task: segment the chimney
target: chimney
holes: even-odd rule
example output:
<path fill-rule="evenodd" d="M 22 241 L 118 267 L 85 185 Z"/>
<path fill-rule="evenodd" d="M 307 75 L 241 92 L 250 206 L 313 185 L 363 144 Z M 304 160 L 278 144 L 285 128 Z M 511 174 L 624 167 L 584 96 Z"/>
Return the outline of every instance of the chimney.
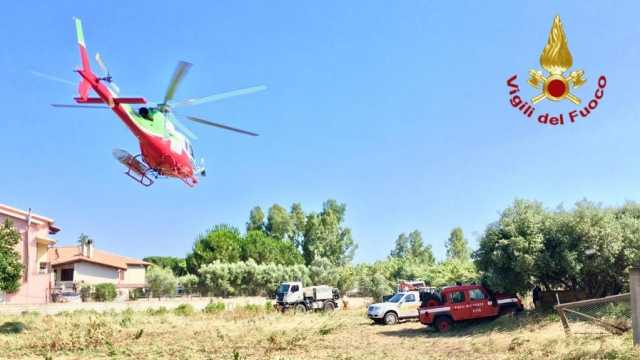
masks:
<path fill-rule="evenodd" d="M 93 258 L 94 254 L 94 247 L 93 240 L 89 239 L 91 240 L 88 240 L 86 245 L 87 249 L 87 255 L 89 258 Z"/>
<path fill-rule="evenodd" d="M 84 239 L 82 238 L 80 238 L 79 246 L 80 254 L 83 256 L 87 256 L 86 247 L 86 243 Z"/>

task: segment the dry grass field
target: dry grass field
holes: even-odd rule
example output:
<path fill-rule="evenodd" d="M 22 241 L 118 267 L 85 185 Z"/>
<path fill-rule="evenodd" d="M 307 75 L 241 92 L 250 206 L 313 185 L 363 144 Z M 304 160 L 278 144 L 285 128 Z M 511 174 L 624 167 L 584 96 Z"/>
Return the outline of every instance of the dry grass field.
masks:
<path fill-rule="evenodd" d="M 231 310 L 212 309 L 211 313 L 168 310 L 106 312 L 78 311 L 50 316 L 33 313 L 0 317 L 0 359 L 90 359 L 113 358 L 156 359 L 406 359 L 410 358 L 439 359 L 640 359 L 640 353 L 631 346 L 631 333 L 622 336 L 604 335 L 578 335 L 566 338 L 558 321 L 551 316 L 535 316 L 524 314 L 514 318 L 500 318 L 496 320 L 464 325 L 447 334 L 440 334 L 427 329 L 418 322 L 407 322 L 392 326 L 373 325 L 366 317 L 364 308 L 339 311 L 332 313 L 282 314 L 267 310 L 265 306 L 248 305 Z"/>

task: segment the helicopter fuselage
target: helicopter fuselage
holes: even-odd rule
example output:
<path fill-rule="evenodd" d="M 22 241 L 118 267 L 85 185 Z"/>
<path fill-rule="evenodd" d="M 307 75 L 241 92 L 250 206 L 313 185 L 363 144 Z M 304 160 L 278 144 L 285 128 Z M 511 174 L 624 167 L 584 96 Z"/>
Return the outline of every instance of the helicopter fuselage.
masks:
<path fill-rule="evenodd" d="M 80 87 L 90 85 L 91 89 L 99 96 L 100 100 L 81 96 L 75 100 L 79 103 L 94 103 L 98 102 L 108 104 L 113 112 L 118 116 L 139 141 L 142 157 L 149 167 L 156 171 L 159 175 L 180 178 L 188 184 L 194 186 L 197 182 L 191 145 L 186 137 L 176 129 L 172 122 L 160 111 L 156 109 L 148 109 L 148 116 L 142 116 L 128 103 L 121 102 L 112 91 L 93 74 L 84 70 L 77 70 L 84 80 Z"/>

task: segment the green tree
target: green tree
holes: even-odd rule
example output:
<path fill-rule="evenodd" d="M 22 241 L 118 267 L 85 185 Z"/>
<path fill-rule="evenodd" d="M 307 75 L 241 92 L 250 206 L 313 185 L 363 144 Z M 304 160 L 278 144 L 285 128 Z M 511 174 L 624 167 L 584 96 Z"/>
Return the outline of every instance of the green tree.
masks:
<path fill-rule="evenodd" d="M 309 268 L 310 272 L 309 276 L 311 281 L 313 285 L 325 285 L 336 286 L 339 280 L 339 269 L 332 264 L 328 259 L 322 258 L 315 258 Z"/>
<path fill-rule="evenodd" d="M 241 253 L 241 261 L 247 261 L 252 258 L 258 264 L 271 263 L 285 265 L 291 265 L 303 263 L 303 258 L 299 252 L 292 243 L 275 239 L 260 231 L 250 231 L 242 238 Z"/>
<path fill-rule="evenodd" d="M 406 235 L 405 233 L 401 233 L 397 238 L 395 242 L 395 246 L 390 255 L 392 257 L 402 258 L 406 256 L 407 256 L 409 248 L 409 239 Z"/>
<path fill-rule="evenodd" d="M 407 235 L 405 233 L 401 233 L 396 240 L 395 246 L 390 255 L 392 258 L 407 259 L 416 262 L 421 262 L 425 264 L 431 264 L 435 263 L 435 258 L 432 251 L 431 245 L 424 245 L 423 239 L 421 234 L 418 230 L 414 230 Z"/>
<path fill-rule="evenodd" d="M 196 291 L 198 284 L 198 277 L 195 275 L 191 274 L 187 274 L 178 278 L 177 277 L 177 281 L 180 286 L 182 286 L 186 294 L 192 294 Z"/>
<path fill-rule="evenodd" d="M 320 214 L 310 213 L 307 217 L 303 245 L 302 247 L 304 259 L 307 264 L 311 264 L 313 260 L 320 257 L 325 258 L 330 261 L 333 265 L 339 266 L 347 264 L 351 261 L 357 247 L 352 238 L 351 230 L 343 225 L 344 217 L 346 210 L 346 204 L 339 204 L 334 200 L 328 200 L 323 205 L 323 210 Z"/>
<path fill-rule="evenodd" d="M 16 247 L 19 242 L 21 237 L 19 232 L 14 228 L 13 224 L 9 219 L 5 219 L 4 224 L 0 228 L 0 291 L 11 293 L 15 292 L 19 289 L 22 270 L 19 253 L 17 252 Z"/>
<path fill-rule="evenodd" d="M 291 220 L 285 208 L 277 204 L 273 204 L 269 209 L 267 218 L 266 229 L 267 234 L 274 238 L 281 240 L 288 240 L 292 227 Z"/>
<path fill-rule="evenodd" d="M 186 259 L 182 258 L 167 256 L 150 256 L 142 259 L 145 261 L 161 267 L 170 269 L 173 272 L 175 276 L 183 276 L 187 274 Z"/>
<path fill-rule="evenodd" d="M 570 212 L 560 208 L 554 211 L 546 211 L 540 203 L 517 199 L 512 206 L 503 212 L 498 222 L 489 226 L 481 240 L 479 248 L 474 254 L 475 263 L 491 286 L 499 290 L 524 292 L 536 283 L 548 289 L 560 288 L 586 291 L 592 298 L 618 293 L 628 288 L 628 267 L 638 264 L 640 257 L 640 206 L 635 203 L 628 203 L 618 208 L 606 208 L 585 200 L 578 202 Z"/>
<path fill-rule="evenodd" d="M 170 270 L 157 266 L 151 266 L 146 272 L 146 282 L 154 297 L 160 298 L 163 296 L 172 295 L 175 293 L 176 289 L 178 283 L 176 278 Z"/>
<path fill-rule="evenodd" d="M 226 225 L 217 225 L 205 234 L 198 237 L 193 246 L 192 253 L 187 256 L 187 267 L 190 273 L 195 274 L 202 265 L 211 263 L 217 260 L 225 262 L 236 262 L 240 260 L 241 252 L 241 236 L 239 231 L 234 227 Z"/>
<path fill-rule="evenodd" d="M 464 234 L 462 228 L 457 227 L 452 230 L 448 239 L 445 245 L 446 248 L 447 258 L 450 259 L 468 260 L 470 254 L 467 240 L 464 238 Z"/>
<path fill-rule="evenodd" d="M 544 240 L 543 231 L 546 215 L 541 203 L 537 202 L 517 199 L 510 208 L 503 211 L 498 221 L 489 225 L 481 239 L 478 250 L 474 254 L 475 263 L 479 271 L 484 272 L 484 279 L 494 290 L 509 292 L 525 292 L 532 287 L 534 273 L 537 256 L 543 249 Z"/>
<path fill-rule="evenodd" d="M 291 221 L 291 239 L 296 247 L 301 250 L 303 241 L 306 224 L 306 217 L 304 211 L 299 203 L 294 203 L 291 207 L 289 216 Z"/>
<path fill-rule="evenodd" d="M 431 264 L 435 263 L 435 259 L 433 255 L 431 245 L 424 245 L 421 233 L 417 230 L 412 231 L 408 236 L 409 240 L 408 255 L 412 258 L 416 259 L 427 264 Z"/>
<path fill-rule="evenodd" d="M 249 220 L 246 225 L 247 232 L 254 231 L 265 231 L 265 218 L 263 210 L 258 206 L 257 206 L 250 210 Z"/>

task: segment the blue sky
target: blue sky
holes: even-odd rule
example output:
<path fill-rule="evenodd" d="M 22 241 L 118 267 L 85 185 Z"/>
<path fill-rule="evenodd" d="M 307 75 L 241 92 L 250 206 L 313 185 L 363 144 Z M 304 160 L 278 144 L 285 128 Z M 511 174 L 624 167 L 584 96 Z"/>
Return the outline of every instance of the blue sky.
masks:
<path fill-rule="evenodd" d="M 586 198 L 612 205 L 639 199 L 638 76 L 640 27 L 637 1 L 616 2 L 615 6 L 596 1 L 475 2 L 383 1 L 300 1 L 130 2 L 62 2 L 57 5 L 45 2 L 9 2 L 0 16 L 0 70 L 3 80 L 0 89 L 4 113 L 0 126 L 2 160 L 0 202 L 53 217 L 63 230 L 56 237 L 61 245 L 75 242 L 80 232 L 91 234 L 99 247 L 130 256 L 167 255 L 182 256 L 189 251 L 197 234 L 220 222 L 244 227 L 251 206 L 301 202 L 306 211 L 319 210 L 323 201 L 331 197 L 347 204 L 347 221 L 359 246 L 355 261 L 368 261 L 386 256 L 399 233 L 419 229 L 441 259 L 444 255 L 444 242 L 453 226 L 461 226 L 474 246 L 478 234 L 516 197 L 537 199 L 552 207 Z M 266 92 L 186 109 L 181 112 L 260 132 L 260 137 L 252 138 L 194 124 L 190 126 L 200 137 L 194 144 L 197 157 L 205 157 L 209 174 L 195 190 L 173 180 L 160 181 L 152 188 L 142 188 L 123 175 L 123 168 L 110 156 L 113 147 L 137 152 L 137 142 L 110 111 L 54 109 L 47 104 L 71 101 L 75 88 L 32 76 L 31 69 L 76 81 L 73 70 L 79 63 L 72 17 L 82 17 L 89 53 L 100 52 L 124 94 L 160 100 L 178 59 L 194 63 L 176 98 L 188 98 L 260 84 L 270 87 Z M 506 79 L 515 73 L 526 97 L 535 95 L 526 83 L 527 70 L 540 68 L 538 61 L 554 15 L 561 15 L 576 68 L 584 69 L 588 83 L 574 92 L 585 101 L 591 99 L 598 75 L 605 74 L 608 80 L 604 98 L 589 119 L 561 127 L 543 126 L 524 118 L 509 105 Z M 576 106 L 542 102 L 537 112 L 565 113 Z"/>

